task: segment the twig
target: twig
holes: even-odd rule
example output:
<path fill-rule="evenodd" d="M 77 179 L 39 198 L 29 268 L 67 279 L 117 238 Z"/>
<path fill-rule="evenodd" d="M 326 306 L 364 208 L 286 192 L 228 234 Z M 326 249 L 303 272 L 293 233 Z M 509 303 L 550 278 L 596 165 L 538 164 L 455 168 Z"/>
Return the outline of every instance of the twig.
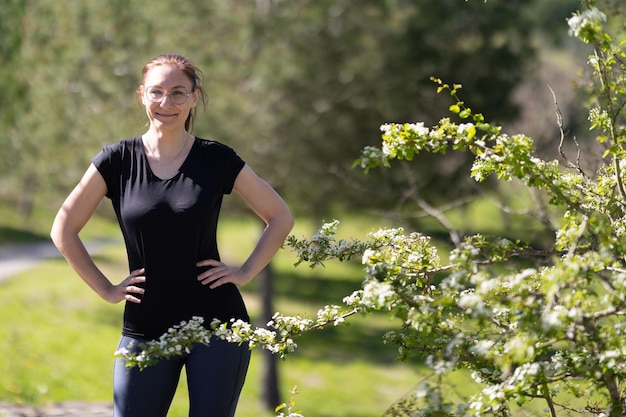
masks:
<path fill-rule="evenodd" d="M 552 94 L 557 118 L 557 124 L 559 128 L 560 134 L 560 140 L 558 148 L 559 153 L 566 163 L 568 167 L 575 169 L 584 177 L 587 178 L 587 176 L 581 168 L 580 163 L 581 149 L 575 137 L 574 138 L 574 142 L 577 148 L 577 159 L 576 164 L 572 163 L 565 154 L 563 150 L 563 146 L 565 138 L 563 123 L 563 116 L 558 104 L 556 95 L 553 89 L 548 85 L 548 88 Z"/>
<path fill-rule="evenodd" d="M 461 239 L 460 235 L 449 221 L 442 211 L 437 209 L 431 205 L 419 195 L 418 189 L 415 184 L 415 178 L 411 175 L 407 175 L 410 183 L 409 192 L 405 194 L 406 197 L 411 198 L 419 205 L 422 210 L 437 220 L 447 230 L 451 240 L 456 247 L 459 247 L 461 243 Z"/>

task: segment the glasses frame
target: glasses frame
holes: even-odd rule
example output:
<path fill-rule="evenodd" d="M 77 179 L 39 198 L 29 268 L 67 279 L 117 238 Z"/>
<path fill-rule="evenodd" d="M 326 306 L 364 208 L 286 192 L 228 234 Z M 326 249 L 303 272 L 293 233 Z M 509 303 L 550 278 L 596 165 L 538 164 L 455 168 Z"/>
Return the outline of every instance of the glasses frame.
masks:
<path fill-rule="evenodd" d="M 176 105 L 180 105 L 184 104 L 188 101 L 189 97 L 194 92 L 185 93 L 185 99 L 181 102 L 175 102 L 172 97 L 172 93 L 174 92 L 187 91 L 185 90 L 180 90 L 180 89 L 172 91 L 168 91 L 158 86 L 150 86 L 144 89 L 144 96 L 149 102 L 156 103 L 162 103 L 166 96 L 172 104 Z M 153 99 L 148 95 L 150 90 L 155 88 L 158 88 L 164 92 L 163 97 L 157 101 Z"/>

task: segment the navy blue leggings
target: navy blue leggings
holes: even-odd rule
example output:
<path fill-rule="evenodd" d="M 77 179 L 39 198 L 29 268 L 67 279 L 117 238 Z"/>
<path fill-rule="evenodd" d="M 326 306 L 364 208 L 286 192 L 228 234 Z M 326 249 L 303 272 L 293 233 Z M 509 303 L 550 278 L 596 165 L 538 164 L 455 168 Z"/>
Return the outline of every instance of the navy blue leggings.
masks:
<path fill-rule="evenodd" d="M 141 371 L 136 367 L 128 369 L 123 359 L 116 359 L 114 369 L 114 417 L 166 417 L 177 388 L 183 365 L 186 369 L 190 405 L 189 417 L 233 417 L 244 382 L 250 359 L 250 351 L 246 345 L 239 346 L 213 337 L 208 346 L 200 344 L 194 346 L 190 353 L 164 360 Z M 120 340 L 119 348 L 128 348 L 131 342 L 139 343 L 143 341 L 124 336 Z"/>

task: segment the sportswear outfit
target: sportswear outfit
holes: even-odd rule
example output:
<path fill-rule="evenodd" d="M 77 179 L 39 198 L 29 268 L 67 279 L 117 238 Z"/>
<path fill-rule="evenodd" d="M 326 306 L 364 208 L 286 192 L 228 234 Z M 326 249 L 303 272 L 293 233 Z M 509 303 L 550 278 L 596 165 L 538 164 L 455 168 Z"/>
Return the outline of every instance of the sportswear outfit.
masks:
<path fill-rule="evenodd" d="M 220 260 L 216 237 L 218 217 L 224 195 L 232 192 L 235 179 L 246 163 L 229 147 L 216 141 L 196 138 L 186 159 L 173 177 L 165 179 L 157 177 L 150 168 L 141 136 L 107 145 L 92 161 L 103 177 L 125 241 L 130 271 L 145 268 L 145 293 L 137 296 L 142 303 L 126 302 L 120 347 L 126 347 L 133 341 L 139 342 L 157 339 L 171 327 L 195 316 L 203 317 L 207 327 L 214 317 L 225 323 L 232 319 L 250 320 L 241 295 L 235 284 L 228 283 L 213 289 L 197 281 L 197 276 L 207 268 L 196 267 L 198 261 L 210 259 Z M 190 417 L 233 417 L 248 366 L 250 355 L 248 347 L 212 339 L 210 346 L 198 345 L 189 354 L 167 360 L 141 371 L 136 368 L 126 370 L 124 360 L 116 359 L 114 381 L 115 417 L 165 417 L 176 389 L 182 366 L 186 366 L 190 400 Z"/>

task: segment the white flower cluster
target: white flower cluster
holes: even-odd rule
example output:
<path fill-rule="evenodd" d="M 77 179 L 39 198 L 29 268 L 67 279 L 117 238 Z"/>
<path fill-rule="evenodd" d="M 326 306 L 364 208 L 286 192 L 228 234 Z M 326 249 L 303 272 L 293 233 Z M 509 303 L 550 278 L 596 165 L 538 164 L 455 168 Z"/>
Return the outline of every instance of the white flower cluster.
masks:
<path fill-rule="evenodd" d="M 612 372 L 623 374 L 626 369 L 626 347 L 621 346 L 612 350 L 608 350 L 599 355 L 599 363 L 607 368 L 612 370 Z"/>
<path fill-rule="evenodd" d="M 363 288 L 344 298 L 343 301 L 346 305 L 356 307 L 364 311 L 371 310 L 392 310 L 394 306 L 394 301 L 397 297 L 392 285 L 388 282 L 382 282 L 372 279 L 363 285 Z"/>
<path fill-rule="evenodd" d="M 455 141 L 462 141 L 467 142 L 474 137 L 476 130 L 475 124 L 470 123 L 466 123 L 459 125 L 452 123 L 448 118 L 444 118 L 440 122 L 438 126 L 431 129 L 425 126 L 423 122 L 398 124 L 396 123 L 384 124 L 379 127 L 383 133 L 382 154 L 387 159 L 395 158 L 404 153 L 411 154 L 419 152 L 425 149 L 431 152 L 442 152 L 446 149 L 451 138 L 456 138 Z M 368 148 L 366 152 L 372 152 Z"/>
<path fill-rule="evenodd" d="M 400 227 L 396 228 L 384 229 L 383 228 L 376 230 L 378 231 L 368 233 L 368 237 L 372 238 L 373 240 L 378 241 L 386 242 L 391 241 L 395 238 L 402 235 L 404 232 L 404 228 Z"/>
<path fill-rule="evenodd" d="M 480 249 L 474 245 L 469 242 L 463 242 L 456 248 L 450 252 L 450 256 L 449 258 L 451 263 L 464 263 L 473 260 L 480 255 Z"/>
<path fill-rule="evenodd" d="M 305 417 L 301 414 L 296 412 L 288 412 L 288 414 L 283 413 L 285 412 L 281 412 L 275 417 Z"/>
<path fill-rule="evenodd" d="M 475 125 L 472 123 L 463 123 L 458 125 L 457 131 L 459 135 L 463 135 L 473 131 L 475 129 Z"/>
<path fill-rule="evenodd" d="M 466 309 L 467 313 L 470 314 L 474 317 L 485 317 L 490 315 L 490 311 L 484 301 L 482 296 L 473 289 L 467 289 L 461 293 L 458 302 L 459 307 Z"/>
<path fill-rule="evenodd" d="M 328 323 L 332 322 L 334 326 L 338 325 L 345 322 L 345 317 L 342 312 L 340 307 L 335 305 L 328 305 L 321 309 L 317 311 L 317 323 L 320 324 Z"/>
<path fill-rule="evenodd" d="M 387 158 L 383 153 L 381 149 L 373 146 L 366 146 L 361 152 L 361 156 L 358 161 L 358 165 L 363 169 L 367 170 L 370 164 L 375 165 L 388 165 Z"/>
<path fill-rule="evenodd" d="M 232 319 L 228 322 L 222 322 L 217 319 L 213 319 L 208 330 L 203 325 L 203 318 L 195 317 L 171 328 L 157 340 L 116 351 L 115 355 L 126 360 L 129 367 L 138 366 L 142 369 L 156 363 L 162 359 L 190 352 L 193 345 L 199 343 L 208 345 L 213 336 L 232 343 L 242 344 L 247 343 L 250 348 L 260 347 L 283 357 L 288 353 L 294 352 L 297 346 L 293 338 L 313 329 L 321 328 L 330 323 L 337 325 L 344 322 L 345 318 L 357 312 L 360 308 L 354 308 L 349 311 L 342 311 L 340 306 L 324 306 L 318 311 L 316 320 L 295 316 L 286 316 L 276 313 L 268 323 L 266 328 L 261 327 L 253 328 L 250 323 L 240 319 Z M 368 292 L 370 297 L 378 298 L 380 295 L 372 295 Z"/>
<path fill-rule="evenodd" d="M 477 395 L 474 398 L 470 405 L 474 415 L 492 414 L 495 411 L 502 410 L 510 395 L 526 388 L 534 384 L 530 381 L 540 380 L 545 377 L 555 375 L 555 369 L 554 365 L 548 362 L 531 362 L 522 364 L 515 369 L 510 377 L 501 383 L 488 385 Z M 480 375 L 476 372 L 472 375 L 477 382 L 482 382 Z"/>
<path fill-rule="evenodd" d="M 380 126 L 380 129 L 383 133 L 382 151 L 385 156 L 390 157 L 394 157 L 396 154 L 396 150 L 401 147 L 407 145 L 407 135 L 403 133 L 412 129 L 418 136 L 428 134 L 428 129 L 424 127 L 423 123 L 419 124 L 384 124 Z"/>
<path fill-rule="evenodd" d="M 194 317 L 188 321 L 183 321 L 178 325 L 173 326 L 157 340 L 131 346 L 117 350 L 114 355 L 117 357 L 125 359 L 128 367 L 138 366 L 142 369 L 159 361 L 160 359 L 183 354 L 188 353 L 194 344 L 199 343 L 207 345 L 210 343 L 211 332 L 203 327 L 204 318 L 200 317 Z"/>
<path fill-rule="evenodd" d="M 310 321 L 295 317 L 284 317 L 276 313 L 267 325 L 277 330 L 271 330 L 267 328 L 252 328 L 251 324 L 242 320 L 231 320 L 231 325 L 214 321 L 214 335 L 231 343 L 243 343 L 247 342 L 251 349 L 258 346 L 283 357 L 288 353 L 295 351 L 297 345 L 294 341 L 291 336 L 302 332 L 310 325 Z"/>
<path fill-rule="evenodd" d="M 565 319 L 567 315 L 567 311 L 561 305 L 557 305 L 549 309 L 544 310 L 541 317 L 542 318 L 541 323 L 542 328 L 546 331 L 559 328 L 563 326 Z"/>
<path fill-rule="evenodd" d="M 425 365 L 432 369 L 436 375 L 443 375 L 452 372 L 455 368 L 456 364 L 456 360 L 448 359 L 438 358 L 433 355 L 428 355 L 425 360 Z"/>
<path fill-rule="evenodd" d="M 347 241 L 342 239 L 336 240 L 334 236 L 336 234 L 339 223 L 338 219 L 334 221 L 323 224 L 320 230 L 314 234 L 310 241 L 303 240 L 299 241 L 294 238 L 288 239 L 289 245 L 293 247 L 298 254 L 299 260 L 296 265 L 303 261 L 311 262 L 311 267 L 319 266 L 323 266 L 323 262 L 329 259 L 349 260 L 357 256 L 361 255 L 366 245 L 365 243 L 353 240 Z"/>
<path fill-rule="evenodd" d="M 319 232 L 314 235 L 314 239 L 315 237 L 324 236 L 331 236 L 336 234 L 338 226 L 340 222 L 336 219 L 332 220 L 334 221 L 328 223 L 324 223 L 321 228 Z"/>
<path fill-rule="evenodd" d="M 586 10 L 580 14 L 575 14 L 568 20 L 569 32 L 570 35 L 579 38 L 583 30 L 587 28 L 593 27 L 597 25 L 601 25 L 607 21 L 607 16 L 602 12 L 593 6 L 591 9 Z"/>

